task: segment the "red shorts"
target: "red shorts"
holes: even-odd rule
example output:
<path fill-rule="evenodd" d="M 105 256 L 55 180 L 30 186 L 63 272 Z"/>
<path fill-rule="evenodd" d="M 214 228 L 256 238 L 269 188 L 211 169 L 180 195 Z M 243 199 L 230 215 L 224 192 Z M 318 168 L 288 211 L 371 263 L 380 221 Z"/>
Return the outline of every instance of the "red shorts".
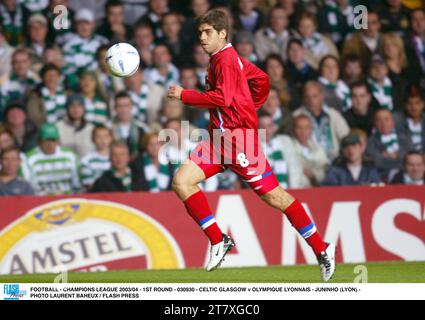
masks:
<path fill-rule="evenodd" d="M 189 159 L 198 165 L 203 171 L 207 179 L 208 178 L 229 169 L 236 173 L 240 177 L 259 195 L 265 194 L 279 186 L 278 180 L 273 172 L 259 143 L 257 130 L 241 128 L 243 129 L 228 129 L 223 133 L 216 133 L 207 140 L 200 142 L 194 150 L 190 153 Z"/>

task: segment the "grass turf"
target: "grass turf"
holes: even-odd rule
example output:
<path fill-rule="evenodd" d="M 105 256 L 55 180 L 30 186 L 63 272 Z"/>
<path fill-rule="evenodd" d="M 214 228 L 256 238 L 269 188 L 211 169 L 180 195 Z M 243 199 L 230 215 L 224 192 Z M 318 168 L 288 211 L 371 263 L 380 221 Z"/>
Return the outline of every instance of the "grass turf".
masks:
<path fill-rule="evenodd" d="M 202 269 L 168 270 L 146 271 L 116 271 L 92 273 L 68 273 L 68 283 L 316 283 L 321 281 L 318 266 L 293 266 L 289 267 L 273 266 L 258 268 L 223 268 L 209 273 Z M 386 262 L 363 264 L 367 267 L 368 277 L 368 282 L 373 283 L 425 283 L 425 262 Z M 0 276 L 0 283 L 52 283 L 57 275 L 49 274 L 37 274 L 33 275 Z M 337 265 L 337 271 L 332 282 L 345 283 L 352 283 L 358 275 L 353 272 L 356 265 L 346 264 Z"/>

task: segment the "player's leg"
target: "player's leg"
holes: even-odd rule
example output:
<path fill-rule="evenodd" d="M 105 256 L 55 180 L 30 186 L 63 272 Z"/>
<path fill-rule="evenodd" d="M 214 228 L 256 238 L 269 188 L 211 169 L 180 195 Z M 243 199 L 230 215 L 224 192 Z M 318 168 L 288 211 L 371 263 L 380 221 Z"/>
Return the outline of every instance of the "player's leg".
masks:
<path fill-rule="evenodd" d="M 188 212 L 195 221 L 202 229 L 209 239 L 211 244 L 209 261 L 207 265 L 207 271 L 211 271 L 218 267 L 224 259 L 225 255 L 234 247 L 234 243 L 232 239 L 223 233 L 218 226 L 204 193 L 199 188 L 197 184 L 224 170 L 223 166 L 210 160 L 211 156 L 208 149 L 208 143 L 202 143 L 191 153 L 189 162 L 181 166 L 174 176 L 172 185 L 174 190 L 182 201 L 183 201 Z"/>
<path fill-rule="evenodd" d="M 293 226 L 303 237 L 311 247 L 318 258 L 322 271 L 322 277 L 325 281 L 329 280 L 335 270 L 334 253 L 335 249 L 334 245 L 328 245 L 323 241 L 314 224 L 299 201 L 295 199 L 281 187 L 258 143 L 258 136 L 250 131 L 244 132 L 246 139 L 244 144 L 236 142 L 232 147 L 232 155 L 233 159 L 230 168 L 244 180 L 266 203 L 284 213 Z M 248 148 L 254 148 L 255 152 Z M 252 156 L 256 154 L 256 157 Z"/>
<path fill-rule="evenodd" d="M 172 188 L 178 196 L 183 202 L 189 214 L 201 228 L 209 239 L 212 245 L 214 245 L 222 241 L 222 233 L 216 222 L 213 214 L 210 208 L 206 197 L 203 191 L 197 186 L 200 182 L 204 181 L 207 177 L 204 171 L 196 164 L 190 160 L 181 166 L 175 173 L 172 183 Z"/>
<path fill-rule="evenodd" d="M 316 255 L 321 269 L 322 279 L 325 281 L 329 281 L 335 272 L 335 246 L 324 242 L 317 229 L 300 202 L 283 189 L 281 186 L 277 186 L 276 188 L 260 196 L 266 203 L 284 213 L 293 226 L 311 247 Z"/>

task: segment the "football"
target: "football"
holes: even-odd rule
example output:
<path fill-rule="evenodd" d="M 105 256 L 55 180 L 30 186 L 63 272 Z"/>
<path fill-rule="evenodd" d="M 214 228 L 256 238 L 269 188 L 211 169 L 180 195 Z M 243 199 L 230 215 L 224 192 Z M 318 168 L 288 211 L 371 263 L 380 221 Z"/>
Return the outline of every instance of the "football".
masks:
<path fill-rule="evenodd" d="M 110 73 L 115 76 L 120 77 L 126 77 L 130 76 L 136 72 L 139 66 L 140 62 L 140 57 L 138 52 L 136 48 L 128 43 L 117 43 L 112 46 L 107 50 L 105 59 Z"/>

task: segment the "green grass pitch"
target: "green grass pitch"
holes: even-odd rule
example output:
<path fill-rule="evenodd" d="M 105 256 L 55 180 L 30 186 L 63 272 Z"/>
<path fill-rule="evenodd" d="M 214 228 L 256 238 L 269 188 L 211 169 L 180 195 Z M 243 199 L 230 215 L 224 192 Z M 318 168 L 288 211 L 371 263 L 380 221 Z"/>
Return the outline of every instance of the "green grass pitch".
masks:
<path fill-rule="evenodd" d="M 273 266 L 258 268 L 222 268 L 209 273 L 202 269 L 169 270 L 149 271 L 117 271 L 90 273 L 81 272 L 68 274 L 68 283 L 320 283 L 320 275 L 318 266 L 293 266 L 289 267 Z M 381 263 L 356 264 L 367 266 L 368 282 L 373 283 L 425 283 L 425 262 L 387 262 Z M 0 283 L 52 283 L 57 275 L 49 274 L 39 274 L 35 275 L 0 276 Z M 352 283 L 358 275 L 354 273 L 355 264 L 340 264 L 332 281 L 336 283 Z"/>

